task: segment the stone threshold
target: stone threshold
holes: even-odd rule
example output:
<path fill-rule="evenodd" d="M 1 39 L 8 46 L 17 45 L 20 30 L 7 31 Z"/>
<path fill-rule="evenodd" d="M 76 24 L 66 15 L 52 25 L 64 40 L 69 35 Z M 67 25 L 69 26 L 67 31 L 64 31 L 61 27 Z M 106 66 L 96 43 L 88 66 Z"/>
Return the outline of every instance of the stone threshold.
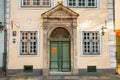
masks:
<path fill-rule="evenodd" d="M 50 71 L 50 75 L 71 75 L 73 73 L 69 72 L 58 72 Z"/>

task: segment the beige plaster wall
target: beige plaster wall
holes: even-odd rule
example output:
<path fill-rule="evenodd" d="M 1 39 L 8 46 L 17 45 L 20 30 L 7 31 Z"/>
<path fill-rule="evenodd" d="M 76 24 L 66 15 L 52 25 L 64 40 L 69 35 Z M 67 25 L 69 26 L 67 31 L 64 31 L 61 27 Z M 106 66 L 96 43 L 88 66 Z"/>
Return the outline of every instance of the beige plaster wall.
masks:
<path fill-rule="evenodd" d="M 10 27 L 10 32 L 9 45 L 8 62 L 8 69 L 23 69 L 23 66 L 26 65 L 34 65 L 34 68 L 43 68 L 43 50 L 44 52 L 43 45 L 43 31 L 42 27 L 44 26 L 38 26 L 39 23 L 42 22 L 41 14 L 52 8 L 47 9 L 33 8 L 22 8 L 18 5 L 20 5 L 20 0 L 11 0 L 11 6 L 10 21 L 13 21 L 13 29 L 11 29 L 11 24 Z M 96 30 L 100 31 L 101 30 L 101 26 L 104 25 L 105 22 L 103 21 L 107 20 L 108 15 L 107 6 L 107 0 L 99 0 L 98 4 L 98 8 L 70 8 L 74 11 L 80 14 L 79 18 L 78 16 L 77 39 L 77 61 L 76 59 L 77 65 L 76 67 L 77 69 L 82 68 L 86 68 L 89 64 L 89 66 L 94 65 L 98 67 L 96 68 L 109 68 L 110 66 L 109 56 L 108 35 L 106 31 L 106 34 L 103 36 L 101 36 L 101 55 L 97 56 L 82 56 L 81 49 L 82 48 L 81 41 L 81 31 L 88 30 Z M 40 48 L 39 55 L 33 56 L 22 56 L 18 55 L 19 34 L 19 30 L 22 30 L 20 29 L 28 30 L 32 29 L 33 30 L 39 30 L 40 34 L 40 41 L 39 39 L 40 45 L 39 43 Z M 67 1 L 67 0 L 54 0 L 54 6 L 58 4 L 56 3 L 59 1 L 59 2 L 63 1 L 65 3 L 64 1 Z M 12 36 L 12 31 L 17 31 L 17 36 L 15 37 Z M 16 39 L 16 43 L 14 44 L 12 43 L 12 39 L 14 38 Z M 19 23 L 20 25 L 20 27 L 18 28 L 16 27 L 15 23 Z M 28 24 L 27 20 L 30 19 L 31 19 L 31 24 Z"/>
<path fill-rule="evenodd" d="M 119 0 L 115 0 L 115 27 L 116 31 L 118 29 L 120 29 L 120 1 Z"/>

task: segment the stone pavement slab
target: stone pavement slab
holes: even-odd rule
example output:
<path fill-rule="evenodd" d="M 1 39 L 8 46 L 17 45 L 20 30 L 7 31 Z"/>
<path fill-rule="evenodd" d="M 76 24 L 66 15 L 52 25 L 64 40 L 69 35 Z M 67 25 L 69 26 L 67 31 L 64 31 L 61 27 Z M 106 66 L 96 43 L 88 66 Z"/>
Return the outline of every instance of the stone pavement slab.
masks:
<path fill-rule="evenodd" d="M 67 76 L 69 75 L 65 76 L 17 76 L 19 75 L 15 76 L 16 75 L 12 76 L 8 76 L 4 77 L 5 76 L 0 76 L 0 80 L 120 80 L 120 75 L 114 74 L 89 74 L 91 75 L 87 75 L 73 76 Z"/>

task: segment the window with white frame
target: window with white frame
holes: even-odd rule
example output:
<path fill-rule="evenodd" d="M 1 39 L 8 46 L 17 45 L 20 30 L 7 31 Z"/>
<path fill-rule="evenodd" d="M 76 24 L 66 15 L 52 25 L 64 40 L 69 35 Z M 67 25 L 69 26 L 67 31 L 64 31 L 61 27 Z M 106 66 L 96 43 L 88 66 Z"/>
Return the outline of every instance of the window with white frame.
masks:
<path fill-rule="evenodd" d="M 97 0 L 68 0 L 68 6 L 71 7 L 97 7 Z"/>
<path fill-rule="evenodd" d="M 49 7 L 50 5 L 50 0 L 22 0 L 22 6 L 24 7 L 28 7 L 26 6 L 31 7 L 36 7 L 34 6 L 39 7 L 40 5 L 40 7 L 44 6 L 42 7 Z"/>
<path fill-rule="evenodd" d="M 38 47 L 37 43 L 38 45 L 37 40 L 37 31 L 21 31 L 20 34 L 20 55 L 37 55 L 37 45 Z"/>
<path fill-rule="evenodd" d="M 83 48 L 82 46 L 83 50 L 83 55 L 100 55 L 100 38 L 99 31 L 83 31 L 82 35 L 83 34 L 82 44 L 83 42 Z"/>

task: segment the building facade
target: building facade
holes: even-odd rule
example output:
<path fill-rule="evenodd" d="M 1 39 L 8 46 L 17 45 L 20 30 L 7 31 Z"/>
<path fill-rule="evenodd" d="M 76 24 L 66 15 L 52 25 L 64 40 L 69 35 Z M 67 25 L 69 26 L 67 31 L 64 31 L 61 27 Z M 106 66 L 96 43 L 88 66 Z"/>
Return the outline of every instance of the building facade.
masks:
<path fill-rule="evenodd" d="M 4 33 L 1 29 L 0 31 L 0 74 L 1 72 L 1 71 L 3 59 L 4 46 Z M 0 25 L 2 25 L 3 27 L 4 23 L 4 0 L 0 0 Z"/>
<path fill-rule="evenodd" d="M 115 46 L 115 37 L 112 35 L 115 35 L 113 25 L 113 0 L 10 0 L 10 15 L 8 15 L 8 20 L 6 20 L 7 24 L 8 34 L 8 45 L 7 66 L 7 70 L 8 74 L 21 73 L 25 73 L 30 72 L 33 74 L 51 75 L 52 74 L 68 74 L 72 75 L 88 73 L 94 72 L 95 73 L 105 73 L 115 72 L 116 64 L 115 49 L 114 44 Z"/>

